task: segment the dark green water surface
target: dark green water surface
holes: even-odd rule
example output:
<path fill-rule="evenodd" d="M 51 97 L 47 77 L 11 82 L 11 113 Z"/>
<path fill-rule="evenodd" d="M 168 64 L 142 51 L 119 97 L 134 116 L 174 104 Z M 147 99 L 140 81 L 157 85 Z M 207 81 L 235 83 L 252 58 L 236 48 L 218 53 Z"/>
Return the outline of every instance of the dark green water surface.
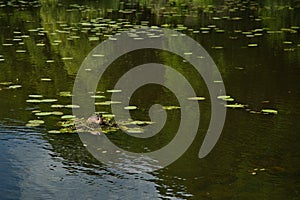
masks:
<path fill-rule="evenodd" d="M 239 0 L 192 0 L 156 1 L 146 0 L 122 2 L 115 0 L 86 1 L 66 0 L 59 1 L 42 0 L 38 1 L 0 1 L 0 199 L 244 199 L 300 199 L 300 124 L 300 2 L 295 0 L 288 1 L 278 0 L 261 1 Z M 241 103 L 245 108 L 228 109 L 224 128 L 221 137 L 212 152 L 202 160 L 198 158 L 199 149 L 208 127 L 210 116 L 210 103 L 209 94 L 203 80 L 192 70 L 190 65 L 177 56 L 170 53 L 156 50 L 132 52 L 122 56 L 112 64 L 98 85 L 99 94 L 106 97 L 95 101 L 109 101 L 111 94 L 107 90 L 113 89 L 115 83 L 126 71 L 135 66 L 154 61 L 169 65 L 183 74 L 188 79 L 198 95 L 207 98 L 203 101 L 198 101 L 201 112 L 201 121 L 196 139 L 185 154 L 179 159 L 167 167 L 151 173 L 132 173 L 106 166 L 94 158 L 83 145 L 77 133 L 71 133 L 72 130 L 61 127 L 61 115 L 72 115 L 72 108 L 54 108 L 53 105 L 72 105 L 72 92 L 76 74 L 83 60 L 93 48 L 113 34 L 141 26 L 161 26 L 177 30 L 193 38 L 203 46 L 216 63 L 222 76 L 227 93 L 235 100 L 227 104 Z M 108 137 L 122 148 L 138 152 L 158 149 L 172 140 L 180 122 L 180 109 L 168 110 L 168 122 L 161 133 L 148 141 L 129 139 L 120 131 L 108 133 Z M 139 109 L 130 111 L 135 120 L 149 120 L 147 109 L 153 104 L 160 103 L 167 106 L 178 106 L 178 102 L 171 91 L 157 85 L 145 85 L 137 90 L 130 101 L 132 105 L 136 105 Z M 55 99 L 55 102 L 29 103 L 29 99 Z M 96 110 L 110 113 L 109 106 L 96 106 Z M 44 120 L 40 126 L 33 127 L 29 120 Z M 39 116 L 35 113 L 60 111 L 55 115 Z M 262 109 L 273 109 L 278 114 L 263 114 Z M 40 98 L 28 96 L 33 94 L 44 96 Z M 53 129 L 65 133 L 54 134 Z"/>

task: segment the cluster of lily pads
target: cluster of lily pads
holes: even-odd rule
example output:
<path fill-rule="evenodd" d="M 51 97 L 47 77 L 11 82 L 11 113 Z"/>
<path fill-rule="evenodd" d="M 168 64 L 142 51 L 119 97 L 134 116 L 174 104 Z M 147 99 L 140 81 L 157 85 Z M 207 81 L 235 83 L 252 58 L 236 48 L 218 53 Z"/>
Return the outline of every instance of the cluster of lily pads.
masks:
<path fill-rule="evenodd" d="M 225 96 L 218 96 L 218 99 L 225 101 L 226 101 L 226 105 L 224 105 L 228 108 L 235 109 L 244 109 L 250 113 L 255 114 L 278 114 L 278 111 L 274 109 L 270 108 L 266 108 L 261 110 L 262 111 L 255 111 L 249 108 L 249 106 L 244 104 L 238 103 L 232 103 L 235 101 L 233 97 L 227 95 Z"/>
<path fill-rule="evenodd" d="M 9 1 L 0 1 L 0 8 L 10 7 L 13 8 L 22 8 L 20 9 L 29 8 L 36 8 L 40 7 L 40 2 L 37 0 L 34 1 L 30 0 L 22 0 L 14 1 L 16 0 L 11 0 Z"/>
<path fill-rule="evenodd" d="M 11 89 L 17 89 L 22 87 L 22 85 L 13 83 L 14 82 L 7 81 L 9 82 L 0 82 L 0 90 Z"/>
<path fill-rule="evenodd" d="M 47 131 L 50 133 L 72 133 L 77 132 L 83 130 L 75 129 L 75 124 L 81 124 L 89 129 L 93 130 L 87 126 L 89 126 L 86 120 L 77 118 L 77 117 L 71 114 L 71 110 L 67 109 L 73 109 L 80 108 L 80 106 L 71 104 L 64 105 L 62 104 L 58 104 L 59 100 L 58 98 L 44 98 L 44 96 L 40 94 L 29 94 L 26 102 L 34 106 L 30 110 L 34 119 L 30 119 L 25 126 L 32 127 L 44 126 L 46 117 L 53 116 L 57 119 L 57 124 L 53 126 L 58 128 L 56 129 Z M 107 122 L 108 126 L 101 126 L 98 132 L 108 133 L 113 132 L 120 129 L 116 126 L 111 126 L 114 116 L 114 115 L 109 113 L 105 111 L 105 106 L 109 106 L 113 104 L 118 104 L 122 102 L 110 101 L 103 100 L 103 99 L 107 98 L 103 95 L 104 92 L 96 92 L 96 94 L 90 93 L 90 97 L 95 99 L 95 105 L 97 109 L 99 105 L 101 110 L 94 113 L 102 113 L 104 120 Z M 142 126 L 152 124 L 154 123 L 149 121 L 128 120 L 119 123 L 120 128 L 125 131 L 133 133 L 141 133 L 144 131 Z M 72 93 L 68 91 L 63 91 L 56 94 L 60 97 L 73 97 Z M 139 108 L 133 105 L 123 107 L 126 110 L 135 110 Z M 107 93 L 118 92 L 122 91 L 116 90 L 106 90 Z M 47 111 L 41 110 L 42 107 L 47 109 Z M 141 126 L 140 128 L 136 126 L 132 127 L 133 125 L 137 125 Z M 101 93 L 101 95 L 97 94 Z M 100 102 L 97 100 L 101 100 Z"/>

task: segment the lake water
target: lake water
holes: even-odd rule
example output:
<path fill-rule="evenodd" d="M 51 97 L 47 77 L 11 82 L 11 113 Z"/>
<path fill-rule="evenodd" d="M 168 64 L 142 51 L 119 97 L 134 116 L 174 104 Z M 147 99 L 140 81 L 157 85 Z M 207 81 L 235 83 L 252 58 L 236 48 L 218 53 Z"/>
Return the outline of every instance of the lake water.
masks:
<path fill-rule="evenodd" d="M 59 1 L 42 0 L 38 1 L 0 1 L 0 153 L 0 199 L 189 199 L 300 199 L 300 150 L 299 146 L 300 94 L 300 5 L 298 1 L 229 1 L 138 1 L 121 2 L 117 1 L 82 1 L 69 0 Z M 222 135 L 212 151 L 203 159 L 198 159 L 198 152 L 207 130 L 211 113 L 209 93 L 202 78 L 196 74 L 182 58 L 171 53 L 158 50 L 141 50 L 121 56 L 110 66 L 98 85 L 96 95 L 105 97 L 96 98 L 96 102 L 109 102 L 114 84 L 127 71 L 133 67 L 144 63 L 155 62 L 167 64 L 179 71 L 190 81 L 197 95 L 206 98 L 198 103 L 201 110 L 201 119 L 196 138 L 188 150 L 177 160 L 165 168 L 152 172 L 130 172 L 105 165 L 93 157 L 84 146 L 77 133 L 73 133 L 68 124 L 72 121 L 61 117 L 72 114 L 72 91 L 77 72 L 85 58 L 93 48 L 112 35 L 140 26 L 160 26 L 176 30 L 189 36 L 201 44 L 213 59 L 221 73 L 227 94 L 233 98 L 226 103 L 232 105 L 241 104 L 243 108 L 228 108 Z M 181 109 L 171 109 L 167 111 L 168 121 L 160 134 L 148 140 L 129 138 L 119 130 L 106 134 L 117 145 L 127 150 L 137 152 L 147 152 L 158 149 L 172 140 L 178 128 Z M 153 104 L 159 103 L 166 106 L 178 106 L 178 101 L 171 91 L 157 85 L 145 85 L 137 90 L 130 101 L 131 105 L 136 105 L 138 109 L 130 111 L 134 120 L 149 120 L 148 109 Z M 110 106 L 100 104 L 95 107 L 97 112 L 111 113 Z M 277 114 L 268 114 L 261 111 L 268 108 Z M 175 85 L 177 81 L 166 75 L 166 79 Z"/>

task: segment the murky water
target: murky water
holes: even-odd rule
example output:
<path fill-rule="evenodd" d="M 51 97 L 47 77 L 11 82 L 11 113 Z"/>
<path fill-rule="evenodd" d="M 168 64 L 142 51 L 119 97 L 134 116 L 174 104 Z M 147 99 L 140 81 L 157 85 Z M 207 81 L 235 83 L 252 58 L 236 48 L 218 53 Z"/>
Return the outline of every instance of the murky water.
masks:
<path fill-rule="evenodd" d="M 295 0 L 289 4 L 285 1 L 193 1 L 189 3 L 185 1 L 141 1 L 137 4 L 115 1 L 84 2 L 76 1 L 43 1 L 16 2 L 4 1 L 0 3 L 0 199 L 66 198 L 85 199 L 261 199 L 300 199 L 299 170 L 300 163 L 299 134 L 300 110 L 298 104 L 300 100 L 299 86 L 300 70 L 300 4 Z M 69 120 L 63 117 L 72 114 L 72 91 L 76 74 L 83 60 L 95 46 L 112 35 L 141 25 L 168 27 L 186 34 L 199 42 L 209 53 L 219 68 L 228 94 L 234 99 L 227 104 L 242 104 L 244 108 L 228 108 L 225 125 L 220 139 L 211 153 L 202 160 L 197 157 L 199 149 L 208 126 L 210 115 L 210 104 L 208 91 L 202 79 L 178 56 L 158 50 L 133 52 L 122 56 L 111 65 L 96 89 L 103 98 L 96 98 L 96 102 L 110 101 L 110 91 L 119 77 L 134 66 L 149 62 L 160 62 L 171 66 L 185 75 L 192 84 L 198 96 L 206 97 L 205 101 L 199 101 L 201 112 L 201 121 L 196 140 L 182 157 L 166 168 L 150 173 L 131 173 L 103 165 L 92 156 L 83 145 L 79 137 L 68 126 Z M 155 150 L 165 145 L 172 139 L 178 128 L 180 109 L 167 110 L 168 122 L 161 135 L 154 136 L 150 142 L 139 139 L 130 139 L 119 131 L 108 133 L 108 137 L 122 148 L 138 152 Z M 138 90 L 132 97 L 131 103 L 140 109 L 130 111 L 135 120 L 149 120 L 147 110 L 153 103 L 161 103 L 167 106 L 179 106 L 172 92 L 156 85 L 146 85 Z M 110 113 L 110 107 L 102 104 L 96 106 L 97 111 Z M 278 114 L 263 114 L 262 109 L 270 109 Z"/>

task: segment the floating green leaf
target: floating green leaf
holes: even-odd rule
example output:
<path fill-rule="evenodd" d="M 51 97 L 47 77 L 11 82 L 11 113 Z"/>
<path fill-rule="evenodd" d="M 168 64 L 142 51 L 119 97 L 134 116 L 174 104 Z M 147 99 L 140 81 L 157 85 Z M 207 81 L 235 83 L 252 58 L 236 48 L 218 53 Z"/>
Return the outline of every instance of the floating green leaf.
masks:
<path fill-rule="evenodd" d="M 11 85 L 7 88 L 10 89 L 14 89 L 21 88 L 23 86 L 19 85 Z"/>
<path fill-rule="evenodd" d="M 237 104 L 227 104 L 226 107 L 229 108 L 244 108 L 245 106 L 246 105 L 235 103 Z"/>
<path fill-rule="evenodd" d="M 59 134 L 62 133 L 58 130 L 49 130 L 48 133 L 53 134 Z"/>
<path fill-rule="evenodd" d="M 116 116 L 113 114 L 103 114 L 103 117 L 108 118 L 112 118 Z"/>
<path fill-rule="evenodd" d="M 205 100 L 205 97 L 189 97 L 188 100 L 193 100 L 198 101 Z"/>
<path fill-rule="evenodd" d="M 49 103 L 56 102 L 58 100 L 56 99 L 42 99 L 41 102 L 45 103 Z"/>
<path fill-rule="evenodd" d="M 259 45 L 254 43 L 252 44 L 248 44 L 248 47 L 257 47 Z"/>
<path fill-rule="evenodd" d="M 39 80 L 44 81 L 48 82 L 46 81 L 52 81 L 52 79 L 48 78 L 42 78 Z"/>
<path fill-rule="evenodd" d="M 126 110 L 133 110 L 137 109 L 137 106 L 127 106 L 123 108 Z"/>
<path fill-rule="evenodd" d="M 29 120 L 28 123 L 33 124 L 43 124 L 46 123 L 42 120 Z"/>
<path fill-rule="evenodd" d="M 0 85 L 2 85 L 7 86 L 13 84 L 13 82 L 1 82 Z"/>
<path fill-rule="evenodd" d="M 108 93 L 115 93 L 122 92 L 122 90 L 115 89 L 113 90 L 107 90 Z"/>
<path fill-rule="evenodd" d="M 66 105 L 65 108 L 73 108 L 71 109 L 76 108 L 80 108 L 80 106 L 78 105 Z"/>
<path fill-rule="evenodd" d="M 65 115 L 60 118 L 62 119 L 73 119 L 77 116 L 71 115 Z"/>
<path fill-rule="evenodd" d="M 262 109 L 262 112 L 268 114 L 278 114 L 278 111 L 273 109 Z"/>
<path fill-rule="evenodd" d="M 37 116 L 47 116 L 52 115 L 52 112 L 38 112 L 34 114 Z"/>
<path fill-rule="evenodd" d="M 105 98 L 107 97 L 100 95 L 92 95 L 91 97 L 96 99 Z"/>
<path fill-rule="evenodd" d="M 64 108 L 65 106 L 64 105 L 54 104 L 50 106 L 53 108 Z"/>
<path fill-rule="evenodd" d="M 122 102 L 116 101 L 107 101 L 103 102 L 95 102 L 95 105 L 102 105 L 105 106 L 103 105 L 108 106 L 112 104 L 119 104 Z"/>
<path fill-rule="evenodd" d="M 31 103 L 41 103 L 41 100 L 37 99 L 29 99 L 27 100 L 26 101 L 26 102 Z"/>
<path fill-rule="evenodd" d="M 42 98 L 44 96 L 36 94 L 30 94 L 32 95 L 28 95 L 28 97 L 33 98 Z"/>
<path fill-rule="evenodd" d="M 167 110 L 180 109 L 180 107 L 178 106 L 163 106 L 163 109 Z"/>
<path fill-rule="evenodd" d="M 59 111 L 54 111 L 53 110 L 52 115 L 64 115 L 64 113 Z"/>
<path fill-rule="evenodd" d="M 42 125 L 40 124 L 32 123 L 28 123 L 24 126 L 31 127 L 36 127 Z"/>
<path fill-rule="evenodd" d="M 70 93 L 72 92 L 67 91 L 63 91 L 59 93 L 59 96 L 66 97 L 71 97 L 74 96 Z"/>

